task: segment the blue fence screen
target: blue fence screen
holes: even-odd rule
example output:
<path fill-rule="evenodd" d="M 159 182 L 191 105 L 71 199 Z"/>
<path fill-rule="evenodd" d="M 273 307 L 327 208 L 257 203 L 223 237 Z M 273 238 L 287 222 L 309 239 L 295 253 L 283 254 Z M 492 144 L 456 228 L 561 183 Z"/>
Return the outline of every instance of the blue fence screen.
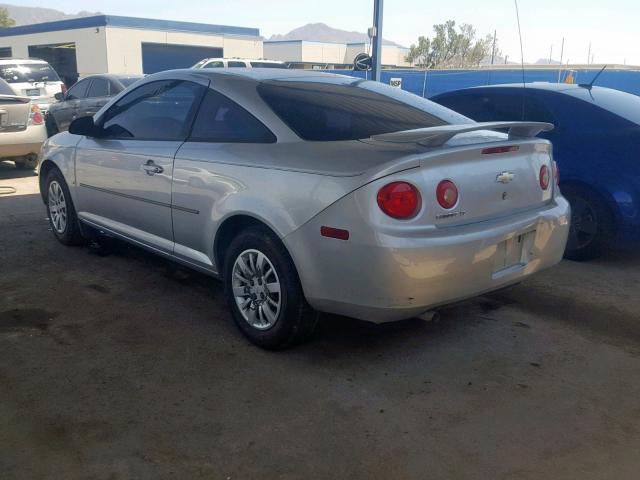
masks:
<path fill-rule="evenodd" d="M 386 84 L 390 83 L 391 78 L 402 78 L 402 89 L 427 98 L 448 91 L 476 86 L 515 83 L 521 83 L 523 78 L 522 70 L 516 68 L 507 70 L 429 70 L 425 71 L 409 70 L 382 70 L 381 75 L 381 81 Z M 611 69 L 603 72 L 597 80 L 596 85 L 616 89 L 640 96 L 640 70 L 617 70 Z M 525 69 L 524 76 L 526 82 L 553 82 L 564 81 L 570 71 L 575 83 L 589 83 L 599 70 L 569 70 L 545 69 Z M 370 72 L 339 70 L 332 72 L 363 78 L 368 78 Z"/>

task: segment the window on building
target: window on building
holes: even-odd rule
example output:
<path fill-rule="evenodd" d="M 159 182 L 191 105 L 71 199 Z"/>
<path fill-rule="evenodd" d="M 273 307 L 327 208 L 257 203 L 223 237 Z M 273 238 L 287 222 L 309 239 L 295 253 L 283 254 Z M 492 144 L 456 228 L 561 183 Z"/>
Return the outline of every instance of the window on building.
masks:
<path fill-rule="evenodd" d="M 0 58 L 11 58 L 12 56 L 12 48 L 10 47 L 0 47 Z"/>
<path fill-rule="evenodd" d="M 198 111 L 189 141 L 227 143 L 272 143 L 276 141 L 275 136 L 262 123 L 246 110 L 225 96 L 213 90 L 209 89 Z"/>
<path fill-rule="evenodd" d="M 373 135 L 426 127 L 440 126 L 447 122 L 409 104 L 384 94 L 350 84 L 317 83 L 293 81 L 269 81 L 258 85 L 258 92 L 274 112 L 295 132 L 303 139 L 315 141 L 333 141 L 363 139 Z"/>
<path fill-rule="evenodd" d="M 192 82 L 173 80 L 164 80 L 144 84 L 123 97 L 110 107 L 104 116 L 102 126 L 105 137 L 110 138 L 146 140 L 160 140 L 173 141 L 185 139 L 196 109 L 204 92 L 205 87 Z"/>

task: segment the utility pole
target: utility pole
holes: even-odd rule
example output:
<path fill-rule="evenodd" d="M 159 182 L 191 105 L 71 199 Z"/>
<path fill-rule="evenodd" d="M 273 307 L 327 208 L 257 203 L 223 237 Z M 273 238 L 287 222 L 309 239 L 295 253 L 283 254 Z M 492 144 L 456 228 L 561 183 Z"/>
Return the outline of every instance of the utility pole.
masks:
<path fill-rule="evenodd" d="M 589 42 L 588 53 L 587 60 L 587 64 L 591 63 L 590 62 L 591 56 L 591 42 Z"/>
<path fill-rule="evenodd" d="M 560 83 L 562 67 L 563 63 L 563 59 L 564 47 L 565 38 L 563 36 L 562 40 L 561 47 L 560 64 L 558 72 L 558 83 Z"/>
<path fill-rule="evenodd" d="M 372 80 L 376 81 L 380 81 L 381 67 L 382 34 L 383 18 L 383 0 L 374 0 L 374 24 L 371 37 L 372 49 Z"/>
<path fill-rule="evenodd" d="M 494 30 L 493 43 L 491 59 L 491 65 L 495 64 L 494 63 L 495 54 L 496 48 L 496 42 L 497 30 Z"/>
<path fill-rule="evenodd" d="M 550 66 L 552 62 L 553 50 L 553 43 L 550 48 L 549 64 Z"/>
<path fill-rule="evenodd" d="M 508 56 L 509 55 L 505 55 L 504 63 L 505 65 L 507 64 Z"/>

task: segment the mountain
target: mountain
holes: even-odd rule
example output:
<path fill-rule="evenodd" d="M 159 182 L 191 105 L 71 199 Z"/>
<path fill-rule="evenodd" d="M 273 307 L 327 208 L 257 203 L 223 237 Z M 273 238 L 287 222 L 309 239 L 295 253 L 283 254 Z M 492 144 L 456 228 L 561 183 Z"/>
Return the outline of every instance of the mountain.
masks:
<path fill-rule="evenodd" d="M 0 8 L 5 8 L 8 12 L 10 17 L 14 19 L 16 23 L 16 26 L 40 23 L 67 19 L 100 15 L 100 13 L 83 11 L 73 14 L 68 14 L 58 10 L 48 8 L 32 7 L 26 7 L 8 4 L 0 4 Z"/>
<path fill-rule="evenodd" d="M 285 34 L 279 34 L 273 35 L 268 39 L 272 41 L 283 40 L 300 40 L 324 42 L 343 43 L 349 43 L 368 42 L 369 38 L 366 33 L 336 29 L 329 26 L 323 23 L 311 23 L 295 29 Z M 399 46 L 397 43 L 384 39 L 382 44 Z"/>

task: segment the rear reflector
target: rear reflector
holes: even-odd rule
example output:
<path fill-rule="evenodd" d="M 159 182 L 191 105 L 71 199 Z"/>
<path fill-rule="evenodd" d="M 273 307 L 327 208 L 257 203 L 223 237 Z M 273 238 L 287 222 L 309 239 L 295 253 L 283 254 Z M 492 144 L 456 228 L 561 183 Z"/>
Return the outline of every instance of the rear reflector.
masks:
<path fill-rule="evenodd" d="M 322 226 L 320 230 L 322 236 L 332 238 L 343 240 L 349 240 L 349 231 L 347 230 L 335 228 L 334 227 Z"/>
<path fill-rule="evenodd" d="M 495 154 L 511 152 L 517 151 L 519 150 L 519 146 L 515 145 L 511 145 L 509 146 L 502 146 L 486 148 L 481 151 L 481 153 L 485 155 L 490 154 Z"/>

